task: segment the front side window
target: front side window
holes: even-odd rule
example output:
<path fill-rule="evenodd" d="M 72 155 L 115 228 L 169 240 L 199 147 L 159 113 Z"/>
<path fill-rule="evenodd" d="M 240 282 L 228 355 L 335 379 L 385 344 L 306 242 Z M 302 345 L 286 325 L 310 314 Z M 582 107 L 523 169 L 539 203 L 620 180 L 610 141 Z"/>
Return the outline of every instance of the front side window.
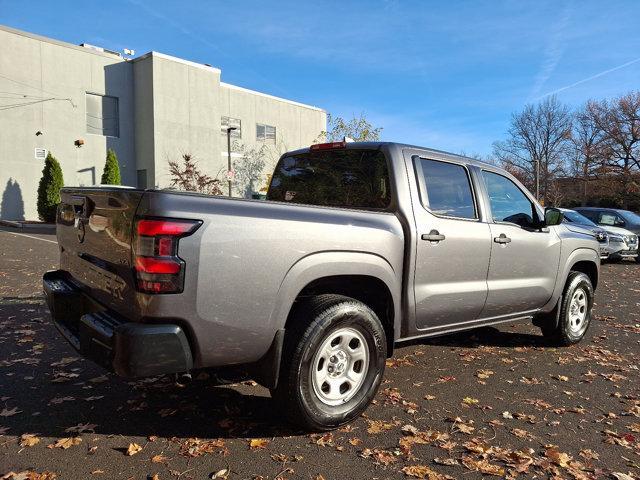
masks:
<path fill-rule="evenodd" d="M 117 97 L 96 94 L 86 92 L 86 131 L 89 133 L 112 137 L 119 137 L 119 122 L 118 99 Z"/>
<path fill-rule="evenodd" d="M 231 138 L 242 138 L 241 120 L 236 118 L 225 116 L 221 116 L 221 134 L 227 135 L 227 131 L 229 127 L 233 127 L 236 129 L 230 131 Z"/>
<path fill-rule="evenodd" d="M 256 124 L 256 138 L 258 141 L 262 141 L 275 144 L 276 142 L 276 127 L 262 124 Z"/>
<path fill-rule="evenodd" d="M 482 174 L 486 185 L 492 213 L 493 221 L 498 222 L 507 222 L 516 224 L 524 228 L 531 228 L 535 225 L 537 217 L 534 205 L 516 184 L 509 179 L 501 175 L 483 170 Z"/>
<path fill-rule="evenodd" d="M 312 151 L 282 158 L 275 169 L 267 195 L 268 200 L 311 205 L 371 209 L 385 209 L 390 205 L 391 197 L 389 175 L 386 158 L 382 152 L 374 150 L 336 149 L 337 150 Z"/>
<path fill-rule="evenodd" d="M 625 211 L 619 213 L 625 220 L 632 224 L 639 225 L 640 225 L 640 215 L 630 211 Z"/>
<path fill-rule="evenodd" d="M 470 180 L 467 170 L 461 165 L 420 158 L 420 164 L 425 183 L 427 200 L 429 209 L 435 214 L 445 216 L 469 219 L 476 219 L 477 217 Z"/>
<path fill-rule="evenodd" d="M 584 215 L 586 217 L 590 220 L 595 223 L 599 222 L 599 214 L 597 211 L 587 210 L 580 210 L 580 214 Z"/>

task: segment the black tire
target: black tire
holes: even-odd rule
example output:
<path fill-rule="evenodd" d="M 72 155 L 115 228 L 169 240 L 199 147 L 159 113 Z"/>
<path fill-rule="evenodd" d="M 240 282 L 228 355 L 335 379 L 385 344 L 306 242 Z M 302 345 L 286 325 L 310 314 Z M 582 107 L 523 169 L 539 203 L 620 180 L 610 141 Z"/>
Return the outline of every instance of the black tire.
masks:
<path fill-rule="evenodd" d="M 271 391 L 272 397 L 292 422 L 308 430 L 325 431 L 334 429 L 351 421 L 360 415 L 372 401 L 380 385 L 384 372 L 387 348 L 385 331 L 376 314 L 365 304 L 349 297 L 331 294 L 312 297 L 298 306 L 292 314 L 291 325 L 286 331 L 280 375 L 277 387 Z M 366 341 L 354 343 L 361 353 L 367 351 L 366 370 L 360 370 L 359 386 L 351 392 L 343 393 L 343 383 L 336 394 L 345 395 L 343 404 L 329 405 L 321 398 L 326 384 L 328 393 L 335 393 L 334 387 L 325 382 L 321 385 L 322 392 L 318 391 L 318 381 L 314 381 L 311 365 L 317 361 L 317 372 L 330 376 L 323 370 L 329 370 L 336 357 L 331 355 L 332 360 L 325 360 L 319 350 L 324 347 L 341 349 L 348 355 L 353 344 L 341 345 L 352 334 L 358 336 Z M 364 360 L 351 361 L 348 357 L 331 371 L 336 373 L 339 367 L 356 370 L 365 368 Z M 327 345 L 328 339 L 345 331 L 345 339 L 340 335 Z"/>
<path fill-rule="evenodd" d="M 543 335 L 556 345 L 566 346 L 578 343 L 587 333 L 591 322 L 594 293 L 590 278 L 582 272 L 572 271 L 568 276 L 563 295 L 558 305 L 559 313 L 557 309 L 541 322 L 536 322 L 541 329 Z M 581 295 L 584 299 L 584 307 L 579 306 Z M 572 303 L 577 297 L 577 304 Z M 579 314 L 578 317 L 572 314 Z"/>
<path fill-rule="evenodd" d="M 616 256 L 614 257 L 610 257 L 607 259 L 607 263 L 616 264 L 621 263 L 623 260 L 624 259 L 620 256 Z"/>
<path fill-rule="evenodd" d="M 635 259 L 636 263 L 640 263 L 640 256 L 639 254 L 636 258 L 635 256 Z"/>

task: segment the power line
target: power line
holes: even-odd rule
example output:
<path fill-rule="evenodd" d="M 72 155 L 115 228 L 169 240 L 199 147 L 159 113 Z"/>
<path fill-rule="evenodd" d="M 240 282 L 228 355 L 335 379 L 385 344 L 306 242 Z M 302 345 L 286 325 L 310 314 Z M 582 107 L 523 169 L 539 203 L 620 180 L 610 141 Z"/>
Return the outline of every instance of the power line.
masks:
<path fill-rule="evenodd" d="M 24 106 L 28 106 L 45 102 L 52 101 L 70 101 L 70 99 L 58 98 L 46 98 L 48 99 L 37 100 L 26 102 L 21 103 L 0 105 L 0 111 L 5 110 L 22 107 Z"/>
<path fill-rule="evenodd" d="M 56 93 L 42 89 L 44 88 L 35 87 L 29 84 L 13 79 L 4 75 L 0 74 L 0 78 L 3 78 L 17 84 L 42 92 L 58 97 L 59 95 Z"/>
<path fill-rule="evenodd" d="M 20 98 L 39 99 L 43 99 L 47 97 L 45 97 L 32 95 L 21 93 L 12 92 L 4 91 L 0 91 L 0 98 L 11 98 L 15 99 Z"/>

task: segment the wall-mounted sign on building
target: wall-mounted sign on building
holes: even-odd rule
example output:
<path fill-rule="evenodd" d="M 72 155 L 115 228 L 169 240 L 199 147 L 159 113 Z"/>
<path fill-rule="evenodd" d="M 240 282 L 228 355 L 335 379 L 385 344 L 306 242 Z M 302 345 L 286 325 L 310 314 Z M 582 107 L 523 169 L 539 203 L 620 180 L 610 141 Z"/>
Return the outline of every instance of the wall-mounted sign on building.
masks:
<path fill-rule="evenodd" d="M 44 161 L 46 159 L 47 155 L 47 149 L 43 148 L 36 147 L 35 150 L 35 159 Z"/>

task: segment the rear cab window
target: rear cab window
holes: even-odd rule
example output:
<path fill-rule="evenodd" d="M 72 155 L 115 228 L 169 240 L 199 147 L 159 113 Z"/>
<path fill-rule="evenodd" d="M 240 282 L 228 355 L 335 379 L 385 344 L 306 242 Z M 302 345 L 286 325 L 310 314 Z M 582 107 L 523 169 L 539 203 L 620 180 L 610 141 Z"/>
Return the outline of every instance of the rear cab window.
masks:
<path fill-rule="evenodd" d="M 267 200 L 309 205 L 364 209 L 387 210 L 391 203 L 391 193 L 388 162 L 383 152 L 378 150 L 356 149 L 331 149 L 314 151 L 283 157 L 276 167 L 268 191 Z"/>
<path fill-rule="evenodd" d="M 440 216 L 472 220 L 478 219 L 478 214 L 468 171 L 463 165 L 423 158 L 416 158 L 416 163 L 418 179 L 421 186 L 424 206 L 434 214 Z"/>

